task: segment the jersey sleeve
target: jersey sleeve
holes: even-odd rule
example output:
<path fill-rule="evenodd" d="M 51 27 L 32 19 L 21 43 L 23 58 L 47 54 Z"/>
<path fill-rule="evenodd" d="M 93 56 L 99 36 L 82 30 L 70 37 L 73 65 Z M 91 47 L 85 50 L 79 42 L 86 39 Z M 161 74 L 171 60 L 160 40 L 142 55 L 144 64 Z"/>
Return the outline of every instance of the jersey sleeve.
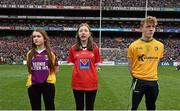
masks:
<path fill-rule="evenodd" d="M 133 56 L 133 49 L 132 44 L 128 47 L 128 51 L 127 56 L 128 58 L 132 58 Z"/>
<path fill-rule="evenodd" d="M 69 51 L 69 54 L 67 58 L 67 63 L 75 63 L 74 56 L 73 57 L 74 50 L 72 46 Z"/>
<path fill-rule="evenodd" d="M 95 48 L 94 51 L 95 59 L 95 63 L 102 63 L 102 59 L 99 51 L 99 48 Z"/>
<path fill-rule="evenodd" d="M 161 58 L 165 57 L 164 56 L 164 45 L 162 43 L 162 49 L 160 57 Z"/>

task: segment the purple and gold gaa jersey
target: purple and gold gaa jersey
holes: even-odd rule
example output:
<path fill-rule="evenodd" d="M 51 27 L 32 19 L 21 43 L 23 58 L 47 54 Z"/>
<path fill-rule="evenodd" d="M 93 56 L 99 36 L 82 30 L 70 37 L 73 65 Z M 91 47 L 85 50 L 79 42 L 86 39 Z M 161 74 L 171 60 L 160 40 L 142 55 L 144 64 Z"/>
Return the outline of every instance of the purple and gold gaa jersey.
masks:
<path fill-rule="evenodd" d="M 49 64 L 48 60 L 47 51 L 45 50 L 43 51 L 40 53 L 39 53 L 35 51 L 35 57 L 32 58 L 31 66 L 32 68 L 32 83 L 34 84 L 38 83 L 42 83 L 46 81 L 49 73 Z"/>
<path fill-rule="evenodd" d="M 31 61 L 31 67 L 32 73 L 28 75 L 28 79 L 26 85 L 27 86 L 31 86 L 33 84 L 44 83 L 42 82 L 55 83 L 56 81 L 56 77 L 55 72 L 52 71 L 50 72 L 49 62 L 47 54 L 47 52 L 48 51 L 44 50 L 43 51 L 39 53 L 36 50 L 34 56 Z M 51 53 L 53 61 L 54 66 L 58 66 L 58 61 L 56 56 L 54 52 L 51 51 Z M 30 50 L 27 54 L 27 58 L 30 52 Z"/>

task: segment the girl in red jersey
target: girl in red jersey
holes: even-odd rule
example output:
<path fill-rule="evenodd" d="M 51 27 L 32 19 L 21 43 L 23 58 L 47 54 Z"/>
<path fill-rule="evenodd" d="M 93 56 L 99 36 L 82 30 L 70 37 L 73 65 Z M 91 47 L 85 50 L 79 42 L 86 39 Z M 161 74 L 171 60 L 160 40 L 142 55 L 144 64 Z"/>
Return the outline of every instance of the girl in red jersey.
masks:
<path fill-rule="evenodd" d="M 87 23 L 83 23 L 79 25 L 76 35 L 76 44 L 71 47 L 69 53 L 67 60 L 68 63 L 73 63 L 74 65 L 74 67 L 72 75 L 72 87 L 75 100 L 76 104 L 76 109 L 79 110 L 83 110 L 84 108 L 84 101 L 85 99 L 86 109 L 87 110 L 93 110 L 94 108 L 94 104 L 97 90 L 98 86 L 98 78 L 97 71 L 96 67 L 101 63 L 101 57 L 99 53 L 99 49 L 95 43 L 93 41 L 92 34 L 91 34 L 89 25 Z"/>
<path fill-rule="evenodd" d="M 36 29 L 32 34 L 32 48 L 27 54 L 27 63 L 28 69 L 29 75 L 28 73 L 28 78 L 26 86 L 28 86 L 28 94 L 30 101 L 32 109 L 33 110 L 41 110 L 41 95 L 43 95 L 43 98 L 46 110 L 55 110 L 54 100 L 55 96 L 55 88 L 56 74 L 59 70 L 59 68 L 56 55 L 55 54 L 50 48 L 49 38 L 44 30 L 40 29 Z"/>

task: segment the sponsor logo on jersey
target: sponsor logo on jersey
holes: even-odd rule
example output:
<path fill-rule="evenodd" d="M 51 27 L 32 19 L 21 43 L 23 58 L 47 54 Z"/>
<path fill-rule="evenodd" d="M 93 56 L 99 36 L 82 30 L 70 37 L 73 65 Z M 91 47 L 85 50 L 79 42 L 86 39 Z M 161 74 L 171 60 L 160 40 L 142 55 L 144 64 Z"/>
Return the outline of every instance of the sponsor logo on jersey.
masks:
<path fill-rule="evenodd" d="M 138 61 L 151 60 L 158 60 L 158 57 L 156 57 L 148 56 L 148 57 L 143 54 L 141 54 L 137 56 Z"/>
<path fill-rule="evenodd" d="M 88 70 L 90 67 L 90 60 L 88 59 L 83 59 L 85 58 L 81 59 L 80 60 L 80 69 L 83 70 Z"/>

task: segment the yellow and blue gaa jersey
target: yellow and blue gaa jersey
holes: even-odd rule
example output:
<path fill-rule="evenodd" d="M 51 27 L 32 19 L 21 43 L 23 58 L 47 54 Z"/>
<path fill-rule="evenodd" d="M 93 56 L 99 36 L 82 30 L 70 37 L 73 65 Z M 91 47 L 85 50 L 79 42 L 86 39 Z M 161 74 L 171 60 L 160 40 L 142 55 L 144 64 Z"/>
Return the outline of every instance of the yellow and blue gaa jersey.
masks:
<path fill-rule="evenodd" d="M 132 59 L 133 63 L 132 64 L 132 71 L 133 77 L 143 80 L 147 80 L 151 81 L 152 80 L 158 80 L 157 72 L 158 62 L 159 64 L 159 59 L 163 57 L 164 47 L 164 45 L 160 42 L 154 39 L 152 41 L 146 42 L 140 39 L 138 39 L 131 44 L 128 49 L 128 53 L 127 57 Z"/>

